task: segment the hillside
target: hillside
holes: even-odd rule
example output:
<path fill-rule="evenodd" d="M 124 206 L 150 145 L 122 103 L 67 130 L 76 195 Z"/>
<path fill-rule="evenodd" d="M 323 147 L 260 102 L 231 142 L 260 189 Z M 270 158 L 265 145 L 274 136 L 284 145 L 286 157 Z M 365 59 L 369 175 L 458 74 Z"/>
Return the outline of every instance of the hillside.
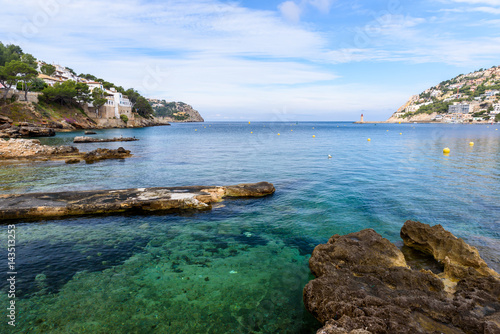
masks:
<path fill-rule="evenodd" d="M 454 123 L 473 122 L 483 122 L 500 121 L 500 105 L 499 101 L 500 97 L 500 67 L 495 66 L 488 69 L 483 69 L 467 74 L 461 74 L 449 80 L 444 81 L 439 84 L 428 89 L 418 95 L 414 95 L 389 118 L 386 122 L 450 122 Z"/>
<path fill-rule="evenodd" d="M 82 128 L 138 127 L 169 124 L 167 122 L 187 121 L 192 122 L 203 121 L 199 113 L 190 106 L 181 102 L 166 103 L 156 112 L 149 101 L 133 88 L 125 89 L 123 87 L 90 74 L 77 74 L 73 69 L 56 64 L 49 64 L 36 58 L 30 54 L 24 53 L 20 47 L 15 45 L 5 45 L 0 42 L 0 115 L 5 116 L 15 125 L 19 123 L 29 123 L 36 126 L 71 129 Z"/>

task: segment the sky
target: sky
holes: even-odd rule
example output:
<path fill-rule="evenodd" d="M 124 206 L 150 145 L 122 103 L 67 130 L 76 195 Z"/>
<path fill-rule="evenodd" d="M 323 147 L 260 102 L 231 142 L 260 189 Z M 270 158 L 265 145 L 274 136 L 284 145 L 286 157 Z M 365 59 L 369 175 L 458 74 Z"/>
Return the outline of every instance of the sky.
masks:
<path fill-rule="evenodd" d="M 192 105 L 207 121 L 357 121 L 363 112 L 366 121 L 380 121 L 386 119 L 413 95 L 450 78 L 482 68 L 500 65 L 500 0 L 433 0 L 415 1 L 393 0 L 285 0 L 226 1 L 222 0 L 119 0 L 26 0 L 20 1 L 0 0 L 0 42 L 20 45 L 24 51 L 43 61 L 70 67 L 78 73 L 89 73 L 126 88 L 133 87 L 146 97 L 185 102 Z"/>

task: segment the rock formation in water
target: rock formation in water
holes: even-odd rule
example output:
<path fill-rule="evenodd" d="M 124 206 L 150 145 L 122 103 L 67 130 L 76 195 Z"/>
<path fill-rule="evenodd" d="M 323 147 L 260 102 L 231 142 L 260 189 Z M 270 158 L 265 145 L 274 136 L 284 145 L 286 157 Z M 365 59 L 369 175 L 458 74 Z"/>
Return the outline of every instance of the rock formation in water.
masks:
<path fill-rule="evenodd" d="M 45 218 L 49 217 L 72 216 L 91 214 L 103 214 L 129 212 L 144 212 L 148 213 L 156 211 L 177 210 L 204 210 L 211 209 L 211 204 L 222 201 L 224 197 L 261 197 L 273 194 L 276 188 L 270 183 L 264 182 L 249 184 L 243 184 L 227 186 L 197 186 L 162 188 L 141 188 L 114 190 L 83 191 L 50 193 L 31 193 L 16 195 L 0 195 L 0 219 Z"/>
<path fill-rule="evenodd" d="M 86 163 L 93 163 L 101 160 L 112 159 L 123 159 L 131 156 L 130 150 L 125 150 L 122 146 L 117 149 L 105 149 L 99 148 L 93 151 L 87 153 L 83 155 L 83 159 L 84 159 Z"/>
<path fill-rule="evenodd" d="M 439 226 L 435 227 L 407 220 L 401 232 L 406 245 L 430 254 L 444 265 L 446 271 L 436 274 L 428 270 L 415 270 L 409 267 L 402 252 L 393 244 L 371 229 L 343 236 L 333 235 L 327 244 L 317 245 L 309 261 L 311 272 L 317 277 L 305 286 L 303 294 L 305 307 L 325 326 L 317 332 L 321 334 L 363 333 L 500 333 L 500 282 L 498 274 L 486 266 L 475 248 L 468 245 Z"/>
<path fill-rule="evenodd" d="M 76 143 L 85 143 L 106 142 L 120 142 L 135 141 L 140 140 L 134 137 L 118 137 L 106 139 L 101 139 L 83 136 L 78 136 L 74 138 L 73 142 Z"/>

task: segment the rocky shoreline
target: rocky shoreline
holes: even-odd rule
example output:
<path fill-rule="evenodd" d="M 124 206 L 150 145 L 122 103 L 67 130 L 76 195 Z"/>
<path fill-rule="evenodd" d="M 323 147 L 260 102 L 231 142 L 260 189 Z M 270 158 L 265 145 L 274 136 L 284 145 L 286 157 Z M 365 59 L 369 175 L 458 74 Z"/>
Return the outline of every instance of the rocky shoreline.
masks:
<path fill-rule="evenodd" d="M 431 256 L 437 264 L 433 270 L 412 268 L 411 261 L 407 261 L 400 249 L 370 228 L 343 236 L 335 235 L 325 244 L 317 245 L 308 263 L 315 278 L 304 287 L 303 296 L 305 307 L 325 326 L 316 333 L 322 334 L 415 333 L 500 333 L 500 276 L 487 266 L 477 250 L 438 225 L 432 227 L 419 222 L 406 221 L 400 233 L 406 247 Z"/>
<path fill-rule="evenodd" d="M 6 140 L 0 139 L 0 162 L 20 160 L 38 161 L 59 160 L 63 160 L 67 163 L 77 163 L 83 160 L 87 163 L 91 163 L 102 160 L 109 159 L 124 159 L 132 156 L 131 152 L 121 147 L 117 149 L 105 149 L 99 148 L 90 152 L 80 152 L 75 146 L 56 146 L 42 145 L 40 141 L 36 139 L 12 139 Z"/>
<path fill-rule="evenodd" d="M 242 184 L 227 186 L 201 186 L 158 188 L 140 188 L 117 190 L 106 190 L 48 193 L 32 193 L 17 195 L 0 195 L 0 219 L 37 219 L 57 217 L 132 212 L 136 213 L 147 212 L 177 210 L 204 210 L 211 209 L 212 203 L 220 202 L 225 197 L 261 197 L 273 194 L 275 189 L 271 183 L 265 182 Z"/>

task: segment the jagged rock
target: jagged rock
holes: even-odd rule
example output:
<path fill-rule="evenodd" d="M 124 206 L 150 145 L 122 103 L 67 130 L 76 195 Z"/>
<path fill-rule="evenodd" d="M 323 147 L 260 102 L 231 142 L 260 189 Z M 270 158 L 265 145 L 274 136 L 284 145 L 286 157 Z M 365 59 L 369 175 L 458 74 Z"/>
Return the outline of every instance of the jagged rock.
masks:
<path fill-rule="evenodd" d="M 77 158 L 72 158 L 65 160 L 65 163 L 68 164 L 75 164 L 80 162 L 81 160 Z"/>
<path fill-rule="evenodd" d="M 94 131 L 87 130 L 89 131 L 85 131 L 84 134 L 87 135 L 98 134 Z"/>
<path fill-rule="evenodd" d="M 117 148 L 119 149 L 105 149 L 99 148 L 93 151 L 86 153 L 83 157 L 86 163 L 91 163 L 102 160 L 109 159 L 121 159 L 126 158 L 131 156 L 130 151 L 126 150 L 122 147 Z"/>
<path fill-rule="evenodd" d="M 314 250 L 309 262 L 312 273 L 317 277 L 306 285 L 303 296 L 306 308 L 321 322 L 325 325 L 318 333 L 326 334 L 370 332 L 375 333 L 500 333 L 500 282 L 496 275 L 484 276 L 468 276 L 459 281 L 453 293 L 446 289 L 440 277 L 427 270 L 418 271 L 409 268 L 401 252 L 397 247 L 371 229 L 343 236 L 335 235 L 326 244 L 317 246 Z"/>
<path fill-rule="evenodd" d="M 460 279 L 469 276 L 485 276 L 498 275 L 496 272 L 489 268 L 483 259 L 481 258 L 477 249 L 469 245 L 462 239 L 456 237 L 451 233 L 447 231 L 440 225 L 432 226 L 409 220 L 402 227 L 400 235 L 404 242 L 407 246 L 433 256 L 438 261 L 444 265 L 444 275 L 451 279 Z"/>
<path fill-rule="evenodd" d="M 5 123 L 1 125 L 0 126 L 0 130 L 6 129 L 11 127 L 12 125 L 9 123 Z"/>
<path fill-rule="evenodd" d="M 79 137 L 75 137 L 73 142 L 76 143 L 83 143 L 104 142 L 122 142 L 133 141 L 137 141 L 140 140 L 134 137 L 118 137 L 107 139 L 100 139 L 89 137 L 81 136 L 77 136 Z"/>

